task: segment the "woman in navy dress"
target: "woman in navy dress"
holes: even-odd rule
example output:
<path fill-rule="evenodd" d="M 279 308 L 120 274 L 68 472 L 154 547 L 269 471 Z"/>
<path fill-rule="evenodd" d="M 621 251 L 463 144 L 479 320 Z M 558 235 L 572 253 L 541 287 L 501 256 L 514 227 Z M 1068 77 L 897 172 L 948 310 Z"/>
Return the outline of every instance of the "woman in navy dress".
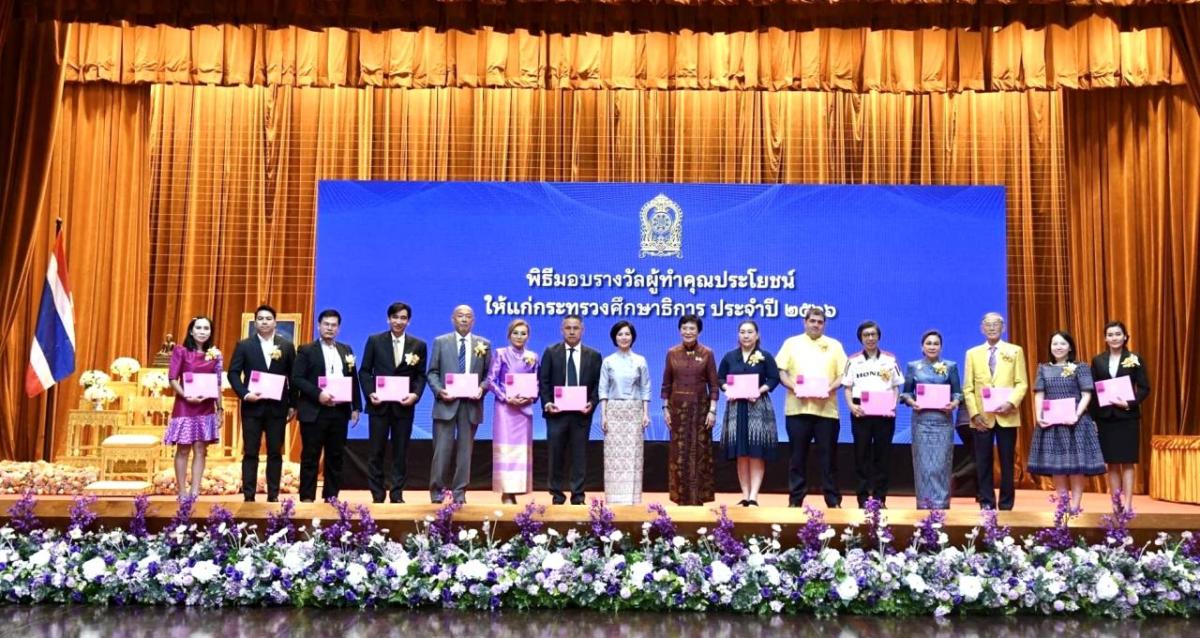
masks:
<path fill-rule="evenodd" d="M 941 359 L 942 335 L 936 329 L 923 333 L 921 340 L 924 358 L 908 363 L 904 377 L 905 381 L 900 400 L 913 408 L 912 429 L 912 451 L 917 509 L 948 509 L 950 505 L 950 489 L 954 428 L 953 413 L 963 398 L 960 376 L 956 363 Z M 950 401 L 944 407 L 935 409 L 918 409 L 916 393 L 918 384 L 950 386 Z"/>
<path fill-rule="evenodd" d="M 753 321 L 745 320 L 738 327 L 739 347 L 725 354 L 720 363 L 717 376 L 721 384 L 722 391 L 726 391 L 727 375 L 756 374 L 759 380 L 759 396 L 753 399 L 731 399 L 727 401 L 721 439 L 727 460 L 736 460 L 739 480 L 743 497 L 739 504 L 743 506 L 758 506 L 757 497 L 764 476 L 766 461 L 774 459 L 777 440 L 776 416 L 768 394 L 779 385 L 779 372 L 772 354 L 760 348 L 758 325 Z"/>
<path fill-rule="evenodd" d="M 1050 362 L 1039 364 L 1034 386 L 1038 428 L 1033 435 L 1028 468 L 1031 473 L 1051 477 L 1061 498 L 1070 493 L 1071 511 L 1080 512 L 1085 476 L 1104 475 L 1105 469 L 1096 426 L 1087 412 L 1093 390 L 1093 382 L 1090 367 L 1077 363 L 1074 339 L 1066 331 L 1058 331 L 1051 336 L 1049 348 Z M 1076 400 L 1075 422 L 1066 424 L 1050 425 L 1045 420 L 1042 410 L 1044 401 L 1068 398 Z"/>
<path fill-rule="evenodd" d="M 1113 494 L 1119 492 L 1125 508 L 1131 511 L 1134 486 L 1134 468 L 1139 459 L 1140 436 L 1139 425 L 1142 403 L 1150 396 L 1151 388 L 1144 362 L 1140 356 L 1127 348 L 1129 333 L 1122 321 L 1110 321 L 1105 328 L 1106 351 L 1097 355 L 1091 362 L 1092 377 L 1095 382 L 1105 381 L 1122 376 L 1129 376 L 1135 399 L 1131 401 L 1117 399 L 1110 405 L 1100 407 L 1096 401 L 1091 412 L 1097 424 L 1102 454 L 1108 467 L 1108 482 Z"/>

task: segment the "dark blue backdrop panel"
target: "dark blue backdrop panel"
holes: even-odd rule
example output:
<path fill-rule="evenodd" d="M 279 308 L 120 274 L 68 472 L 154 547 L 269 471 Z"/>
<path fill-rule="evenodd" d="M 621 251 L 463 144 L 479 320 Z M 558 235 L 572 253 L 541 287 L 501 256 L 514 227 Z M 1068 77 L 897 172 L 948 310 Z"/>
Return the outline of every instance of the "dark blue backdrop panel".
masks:
<path fill-rule="evenodd" d="M 658 392 L 666 348 L 678 342 L 677 323 L 681 310 L 704 310 L 703 341 L 721 355 L 736 346 L 737 313 L 754 312 L 765 349 L 774 353 L 785 339 L 804 330 L 797 312 L 805 304 L 820 304 L 834 311 L 826 330 L 851 353 L 858 349 L 856 326 L 867 318 L 881 323 L 884 347 L 904 361 L 920 358 L 919 334 L 932 327 L 945 334 L 945 358 L 960 361 L 967 347 L 983 340 L 978 328 L 984 312 L 1006 309 L 1006 241 L 1004 188 L 989 186 L 844 186 L 665 184 L 385 182 L 320 182 L 316 261 L 316 308 L 338 308 L 345 319 L 340 337 L 360 352 L 369 334 L 387 330 L 385 307 L 399 299 L 414 307 L 410 333 L 428 341 L 451 330 L 450 315 L 456 304 L 471 304 L 478 320 L 474 332 L 503 347 L 507 323 L 519 315 L 532 323 L 530 346 L 537 352 L 559 339 L 560 311 L 567 307 L 584 311 L 585 343 L 607 355 L 613 351 L 608 329 L 619 319 L 630 319 L 639 331 L 635 350 L 648 358 L 654 386 L 649 439 L 667 439 Z M 417 410 L 414 437 L 430 437 L 432 397 L 427 392 Z M 900 409 L 895 442 L 911 441 L 908 409 Z M 782 387 L 774 393 L 781 440 L 785 440 Z M 660 194 L 669 200 L 653 229 L 655 207 L 642 210 Z M 478 438 L 491 438 L 489 398 Z M 644 255 L 643 236 L 653 239 L 662 255 Z M 848 413 L 843 405 L 842 441 L 850 441 Z M 350 437 L 366 438 L 365 417 Z M 545 423 L 535 418 L 535 437 L 544 438 Z M 592 438 L 603 438 L 596 420 Z M 660 286 L 647 283 L 657 273 Z"/>

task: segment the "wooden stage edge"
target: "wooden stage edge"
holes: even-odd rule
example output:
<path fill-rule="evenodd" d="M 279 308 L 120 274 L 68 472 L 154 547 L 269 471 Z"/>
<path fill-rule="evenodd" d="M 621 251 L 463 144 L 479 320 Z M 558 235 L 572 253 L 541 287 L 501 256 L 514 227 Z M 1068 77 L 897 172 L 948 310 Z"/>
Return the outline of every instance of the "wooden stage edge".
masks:
<path fill-rule="evenodd" d="M 645 494 L 642 505 L 611 506 L 617 528 L 640 539 L 642 524 L 655 518 L 645 505 L 662 502 L 681 533 L 694 533 L 701 528 L 713 529 L 720 504 L 726 504 L 738 535 L 771 535 L 773 524 L 782 526 L 781 543 L 794 545 L 798 528 L 808 519 L 802 509 L 787 508 L 785 495 L 762 495 L 763 507 L 746 508 L 735 505 L 740 495 L 718 493 L 716 502 L 701 506 L 671 506 L 666 494 Z M 519 505 L 500 505 L 496 493 L 468 492 L 467 503 L 454 516 L 455 523 L 471 528 L 489 520 L 502 538 L 515 532 L 514 519 L 530 501 L 547 506 L 540 519 L 560 532 L 589 522 L 589 506 L 548 506 L 549 496 L 543 493 L 521 496 Z M 1162 502 L 1143 496 L 1135 497 L 1134 509 L 1138 513 L 1129 527 L 1137 543 L 1151 542 L 1159 532 L 1177 533 L 1200 530 L 1200 506 Z M 440 509 L 427 501 L 423 492 L 406 491 L 407 504 L 371 504 L 367 492 L 343 492 L 344 499 L 355 505 L 366 504 L 374 520 L 393 537 L 411 533 Z M 1017 538 L 1053 524 L 1053 512 L 1045 491 L 1019 491 L 1016 511 L 999 512 L 999 524 L 1010 527 Z M 236 520 L 265 528 L 269 515 L 280 510 L 279 504 L 266 503 L 262 494 L 256 503 L 244 503 L 240 496 L 204 497 L 195 506 L 192 519 L 199 523 L 218 505 L 230 510 Z M 1104 542 L 1104 516 L 1110 508 L 1107 496 L 1101 494 L 1086 494 L 1083 514 L 1071 520 L 1070 527 L 1091 543 Z M 907 544 L 915 525 L 929 514 L 915 509 L 912 497 L 891 497 L 885 514 L 899 544 Z M 947 512 L 944 529 L 953 543 L 961 543 L 967 533 L 980 524 L 979 509 L 971 498 L 956 498 Z M 132 497 L 102 497 L 91 507 L 105 528 L 126 527 L 135 510 Z M 37 499 L 35 513 L 46 527 L 67 529 L 73 497 L 43 496 Z M 863 521 L 863 511 L 856 508 L 853 495 L 844 495 L 844 509 L 824 509 L 821 496 L 810 496 L 806 502 L 824 512 L 826 522 L 838 529 Z M 153 496 L 146 521 L 150 530 L 162 529 L 176 514 L 176 503 L 172 496 Z M 327 522 L 337 519 L 335 509 L 326 503 L 295 503 L 295 524 L 311 526 L 314 518 Z M 0 499 L 0 525 L 9 520 L 8 511 L 19 497 L 3 495 Z"/>

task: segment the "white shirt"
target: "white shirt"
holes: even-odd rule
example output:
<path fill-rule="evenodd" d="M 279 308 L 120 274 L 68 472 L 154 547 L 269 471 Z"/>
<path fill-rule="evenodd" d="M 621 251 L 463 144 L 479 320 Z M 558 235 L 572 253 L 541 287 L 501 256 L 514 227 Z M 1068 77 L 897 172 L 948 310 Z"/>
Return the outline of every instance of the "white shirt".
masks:
<path fill-rule="evenodd" d="M 1115 378 L 1117 375 L 1122 355 L 1114 355 L 1110 353 L 1108 366 L 1110 378 Z"/>
<path fill-rule="evenodd" d="M 582 353 L 582 342 L 572 346 L 564 342 L 565 354 L 564 353 L 565 361 L 570 363 L 572 360 L 571 354 L 573 348 L 573 366 L 575 370 L 575 374 L 578 385 L 582 385 L 580 362 Z M 564 386 L 567 382 L 566 371 L 564 367 Z"/>
<path fill-rule="evenodd" d="M 861 391 L 884 391 L 903 386 L 904 379 L 894 355 L 890 353 L 880 349 L 875 357 L 867 358 L 865 351 L 861 351 L 848 358 L 846 370 L 843 377 L 843 386 L 851 388 L 853 398 L 861 398 Z"/>
<path fill-rule="evenodd" d="M 343 376 L 343 361 L 339 352 L 335 344 L 326 344 L 323 340 L 320 342 L 324 357 L 325 367 L 325 376 Z"/>
<path fill-rule="evenodd" d="M 264 359 L 268 367 L 271 365 L 272 361 L 271 353 L 275 350 L 274 339 L 274 333 L 269 338 L 263 339 L 262 335 L 257 335 L 259 340 Z"/>
<path fill-rule="evenodd" d="M 469 333 L 465 336 L 455 332 L 454 355 L 454 362 L 457 363 L 457 359 L 460 346 L 465 338 L 465 355 L 464 372 L 469 372 L 472 368 L 473 351 L 472 342 L 472 335 Z"/>

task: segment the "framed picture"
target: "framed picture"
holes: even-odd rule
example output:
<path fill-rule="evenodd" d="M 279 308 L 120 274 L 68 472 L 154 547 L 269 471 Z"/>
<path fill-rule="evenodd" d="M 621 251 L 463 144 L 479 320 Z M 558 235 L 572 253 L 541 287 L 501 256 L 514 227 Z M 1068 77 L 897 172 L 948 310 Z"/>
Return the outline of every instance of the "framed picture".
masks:
<path fill-rule="evenodd" d="M 276 317 L 276 334 L 298 345 L 296 338 L 300 333 L 302 313 L 278 313 Z M 250 338 L 256 334 L 254 322 L 255 312 L 242 312 L 243 338 Z"/>

